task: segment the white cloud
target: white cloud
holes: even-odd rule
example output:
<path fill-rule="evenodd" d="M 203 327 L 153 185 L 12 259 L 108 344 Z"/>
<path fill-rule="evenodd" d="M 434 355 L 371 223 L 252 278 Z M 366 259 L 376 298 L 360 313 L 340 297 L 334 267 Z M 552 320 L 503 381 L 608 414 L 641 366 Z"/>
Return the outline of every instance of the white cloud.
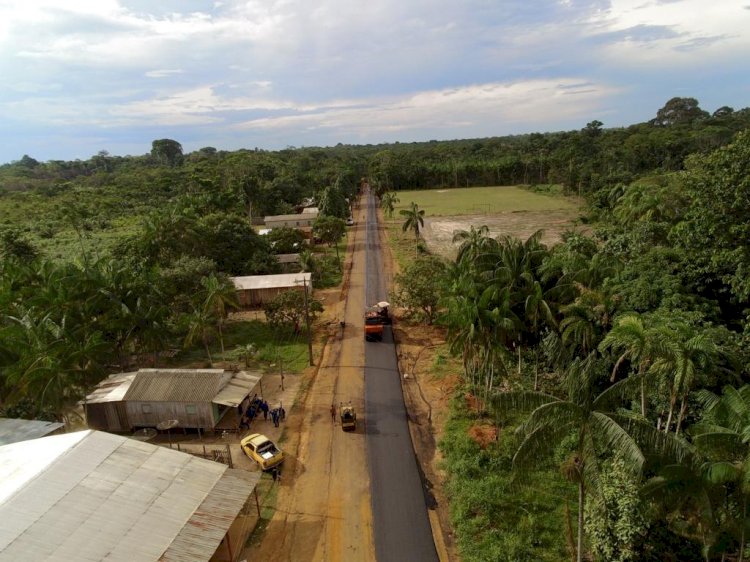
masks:
<path fill-rule="evenodd" d="M 185 70 L 179 69 L 159 69 L 157 70 L 148 71 L 144 73 L 145 76 L 151 78 L 163 78 L 171 76 L 178 74 L 183 74 Z"/>
<path fill-rule="evenodd" d="M 591 114 L 592 109 L 609 95 L 615 93 L 615 88 L 605 85 L 597 85 L 575 79 L 560 79 L 506 83 L 493 83 L 421 92 L 399 98 L 363 100 L 358 107 L 324 107 L 302 111 L 295 115 L 268 116 L 240 123 L 237 127 L 247 129 L 282 130 L 293 131 L 300 128 L 309 131 L 321 129 L 335 130 L 344 135 L 365 135 L 372 132 L 433 130 L 480 129 L 490 126 L 499 131 L 517 130 L 519 124 L 539 124 L 584 117 Z"/>
<path fill-rule="evenodd" d="M 603 54 L 613 62 L 627 67 L 645 65 L 654 68 L 673 68 L 675 64 L 693 67 L 729 57 L 741 56 L 746 57 L 750 48 L 750 12 L 743 7 L 743 0 L 720 0 L 709 3 L 704 0 L 679 0 L 668 2 L 661 0 L 612 0 L 609 10 L 592 15 L 588 23 L 594 32 L 612 36 L 613 40 L 604 46 Z M 654 30 L 656 34 L 651 34 L 648 30 Z"/>

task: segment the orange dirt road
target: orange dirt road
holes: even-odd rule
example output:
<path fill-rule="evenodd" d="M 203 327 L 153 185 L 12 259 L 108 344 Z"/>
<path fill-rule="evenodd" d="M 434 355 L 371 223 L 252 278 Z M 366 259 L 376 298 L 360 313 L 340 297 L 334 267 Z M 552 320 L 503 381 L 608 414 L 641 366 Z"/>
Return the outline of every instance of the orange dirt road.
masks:
<path fill-rule="evenodd" d="M 344 283 L 348 285 L 347 298 L 338 304 L 337 319 L 345 318 L 345 330 L 338 328 L 325 347 L 318 371 L 305 397 L 296 408 L 300 408 L 299 436 L 288 436 L 290 443 L 282 446 L 287 456 L 275 512 L 259 545 L 247 553 L 252 560 L 293 562 L 322 561 L 330 562 L 374 561 L 369 480 L 366 456 L 364 424 L 364 339 L 362 333 L 362 323 L 365 275 L 365 214 L 362 208 L 355 212 L 356 225 L 351 228 Z M 351 401 L 358 415 L 356 432 L 343 432 L 338 417 L 334 426 L 331 419 L 330 408 Z M 291 423 L 286 432 L 295 430 Z"/>

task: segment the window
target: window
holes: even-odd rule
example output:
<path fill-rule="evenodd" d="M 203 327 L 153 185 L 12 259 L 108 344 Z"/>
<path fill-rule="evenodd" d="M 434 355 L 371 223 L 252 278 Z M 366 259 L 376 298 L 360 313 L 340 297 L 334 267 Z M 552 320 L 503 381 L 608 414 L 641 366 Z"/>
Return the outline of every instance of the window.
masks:
<path fill-rule="evenodd" d="M 185 408 L 186 408 L 186 413 L 189 415 L 196 415 L 197 413 L 197 409 L 196 405 L 192 404 L 187 404 Z"/>
<path fill-rule="evenodd" d="M 143 404 L 141 405 L 142 413 L 147 414 L 153 413 L 152 412 L 152 406 L 149 404 Z"/>

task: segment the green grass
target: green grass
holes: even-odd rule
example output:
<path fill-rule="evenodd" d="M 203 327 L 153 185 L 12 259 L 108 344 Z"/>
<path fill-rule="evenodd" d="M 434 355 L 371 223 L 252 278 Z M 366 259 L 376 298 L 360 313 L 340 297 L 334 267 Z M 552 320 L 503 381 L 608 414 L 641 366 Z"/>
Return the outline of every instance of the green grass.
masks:
<path fill-rule="evenodd" d="M 507 186 L 485 187 L 432 190 L 404 191 L 397 192 L 400 201 L 394 213 L 394 219 L 401 218 L 398 211 L 409 207 L 412 201 L 418 204 L 420 208 L 425 210 L 427 216 L 444 216 L 486 213 L 493 214 L 506 212 L 564 210 L 568 209 L 573 210 L 578 207 L 575 203 L 563 197 L 537 193 L 517 187 Z"/>
<path fill-rule="evenodd" d="M 267 473 L 263 473 L 256 489 L 261 506 L 260 511 L 260 516 L 254 529 L 246 541 L 245 546 L 255 546 L 259 544 L 275 512 L 279 486 L 273 482 L 271 475 Z M 252 510 L 256 509 L 253 498 L 252 504 Z"/>
<path fill-rule="evenodd" d="M 248 321 L 232 321 L 225 326 L 224 337 L 225 354 L 221 354 L 218 336 L 210 346 L 211 354 L 214 361 L 229 361 L 244 365 L 244 355 L 240 349 L 249 344 L 255 345 L 257 353 L 251 362 L 251 366 L 266 369 L 278 370 L 280 361 L 285 373 L 299 373 L 307 366 L 308 354 L 307 341 L 304 332 L 295 337 L 291 332 L 281 332 L 268 324 L 257 320 Z M 201 343 L 181 353 L 175 358 L 175 362 L 207 361 L 206 353 Z"/>
<path fill-rule="evenodd" d="M 497 441 L 483 449 L 468 435 L 469 427 L 478 422 L 486 424 L 491 421 L 478 419 L 473 412 L 466 410 L 462 392 L 451 404 L 451 413 L 440 447 L 445 457 L 444 466 L 448 476 L 446 490 L 450 505 L 451 517 L 461 558 L 466 562 L 491 560 L 501 562 L 545 561 L 552 562 L 569 559 L 565 530 L 565 505 L 570 509 L 574 529 L 577 510 L 576 488 L 572 483 L 566 482 L 555 468 L 542 468 L 527 475 L 525 485 L 519 485 L 512 470 L 512 458 L 518 444 L 513 435 L 514 427 L 507 425 L 503 428 Z"/>

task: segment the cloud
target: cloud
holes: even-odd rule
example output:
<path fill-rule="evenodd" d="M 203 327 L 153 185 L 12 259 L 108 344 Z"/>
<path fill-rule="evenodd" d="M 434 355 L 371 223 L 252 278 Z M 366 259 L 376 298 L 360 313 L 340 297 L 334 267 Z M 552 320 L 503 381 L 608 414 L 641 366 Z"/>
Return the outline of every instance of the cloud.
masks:
<path fill-rule="evenodd" d="M 381 0 L 362 4 L 345 0 L 160 0 L 25 0 L 21 2 L 0 0 L 0 72 L 5 86 L 0 91 L 0 113 L 12 148 L 24 143 L 24 124 L 75 129 L 80 138 L 101 138 L 100 130 L 127 136 L 130 142 L 158 127 L 171 127 L 175 136 L 207 137 L 218 147 L 223 136 L 258 134 L 257 145 L 273 141 L 281 145 L 349 139 L 367 142 L 434 134 L 443 138 L 557 129 L 609 114 L 618 125 L 650 115 L 673 95 L 716 98 L 718 105 L 739 105 L 746 99 L 750 17 L 746 0 L 722 0 L 708 4 L 703 0 L 465 0 Z M 716 88 L 707 76 L 731 77 Z M 34 145 L 21 150 L 34 154 Z"/>
<path fill-rule="evenodd" d="M 171 76 L 177 74 L 183 74 L 185 70 L 177 69 L 160 69 L 158 70 L 154 70 L 145 72 L 144 76 L 151 78 L 162 78 Z"/>
<path fill-rule="evenodd" d="M 440 90 L 420 92 L 399 98 L 367 100 L 357 107 L 324 107 L 298 110 L 296 114 L 260 117 L 236 125 L 241 129 L 281 130 L 290 131 L 298 130 L 313 131 L 323 129 L 334 130 L 345 136 L 366 135 L 375 132 L 412 131 L 414 136 L 419 136 L 422 131 L 441 131 L 444 137 L 449 131 L 493 128 L 497 131 L 517 131 L 519 124 L 539 124 L 556 120 L 580 118 L 590 114 L 592 107 L 614 92 L 614 88 L 575 79 L 563 79 L 553 81 L 543 80 L 509 83 L 490 83 Z M 573 101 L 569 96 L 577 96 Z"/>

